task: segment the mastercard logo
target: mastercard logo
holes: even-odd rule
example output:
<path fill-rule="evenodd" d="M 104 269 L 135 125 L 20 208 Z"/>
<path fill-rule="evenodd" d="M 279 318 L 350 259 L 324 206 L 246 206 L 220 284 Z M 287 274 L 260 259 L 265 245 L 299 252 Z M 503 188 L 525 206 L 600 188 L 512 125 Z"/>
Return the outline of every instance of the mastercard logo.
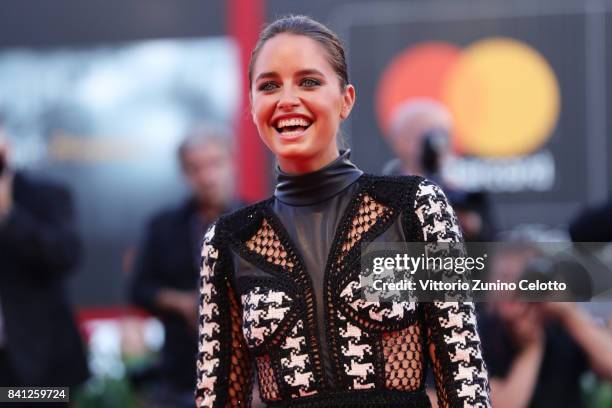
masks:
<path fill-rule="evenodd" d="M 448 43 L 440 42 L 423 43 L 405 50 L 396 57 L 385 70 L 379 82 L 376 98 L 376 106 L 379 122 L 383 130 L 387 132 L 394 111 L 398 106 L 414 98 L 428 98 L 436 100 L 447 106 L 453 118 L 453 145 L 458 152 L 475 156 L 499 158 L 529 154 L 542 146 L 551 135 L 557 123 L 560 111 L 560 92 L 557 78 L 545 58 L 530 46 L 516 40 L 507 38 L 487 38 L 474 43 L 463 49 Z"/>

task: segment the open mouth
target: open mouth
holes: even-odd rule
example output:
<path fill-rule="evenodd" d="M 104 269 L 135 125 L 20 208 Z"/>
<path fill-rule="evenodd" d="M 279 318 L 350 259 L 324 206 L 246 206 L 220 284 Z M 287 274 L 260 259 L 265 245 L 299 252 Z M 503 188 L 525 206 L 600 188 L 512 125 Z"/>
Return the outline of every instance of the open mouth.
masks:
<path fill-rule="evenodd" d="M 291 118 L 289 119 L 281 119 L 277 121 L 274 127 L 280 134 L 289 136 L 294 135 L 300 134 L 311 126 L 312 122 L 304 118 Z"/>

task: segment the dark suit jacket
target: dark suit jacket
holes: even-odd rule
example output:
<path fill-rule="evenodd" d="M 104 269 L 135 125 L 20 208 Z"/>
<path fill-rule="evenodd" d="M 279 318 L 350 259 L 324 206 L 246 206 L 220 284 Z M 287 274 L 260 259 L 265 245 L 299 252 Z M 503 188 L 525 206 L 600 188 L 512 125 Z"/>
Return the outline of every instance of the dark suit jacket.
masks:
<path fill-rule="evenodd" d="M 159 311 L 155 304 L 155 298 L 161 289 L 166 288 L 197 292 L 201 253 L 201 246 L 206 225 L 201 225 L 201 231 L 194 225 L 197 209 L 194 199 L 189 199 L 177 208 L 166 210 L 154 216 L 148 227 L 144 240 L 139 252 L 133 277 L 130 284 L 130 297 L 133 302 L 159 317 L 162 321 L 165 331 L 165 338 L 162 354 L 161 370 L 165 379 L 179 389 L 193 390 L 195 386 L 197 344 L 196 321 L 191 328 L 180 315 Z M 237 202 L 230 209 L 238 208 L 241 203 Z"/>
<path fill-rule="evenodd" d="M 163 376 L 178 388 L 191 389 L 195 387 L 196 335 L 195 331 L 189 327 L 181 316 L 160 311 L 155 307 L 155 298 L 163 287 L 196 292 L 199 270 L 195 255 L 199 242 L 194 242 L 193 219 L 196 209 L 193 201 L 188 201 L 178 208 L 165 211 L 155 216 L 150 223 L 137 260 L 133 278 L 130 285 L 130 296 L 132 301 L 160 318 L 165 328 L 165 338 L 162 354 L 161 368 Z"/>
<path fill-rule="evenodd" d="M 0 296 L 7 339 L 6 349 L 18 376 L 25 385 L 74 386 L 84 381 L 88 375 L 83 345 L 67 300 L 65 285 L 66 278 L 79 260 L 81 246 L 74 228 L 73 207 L 70 194 L 65 188 L 51 183 L 35 180 L 17 173 L 13 182 L 14 204 L 11 214 L 0 224 Z"/>

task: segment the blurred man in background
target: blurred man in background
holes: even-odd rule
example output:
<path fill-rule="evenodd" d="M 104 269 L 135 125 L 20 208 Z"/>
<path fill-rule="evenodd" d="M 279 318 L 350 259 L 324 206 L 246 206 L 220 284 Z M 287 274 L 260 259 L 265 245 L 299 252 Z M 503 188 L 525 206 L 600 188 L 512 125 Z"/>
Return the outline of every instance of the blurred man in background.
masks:
<path fill-rule="evenodd" d="M 450 146 L 450 137 L 452 130 L 452 117 L 446 108 L 438 102 L 425 98 L 409 100 L 396 108 L 392 116 L 389 132 L 388 141 L 397 157 L 385 166 L 383 173 L 388 174 L 419 175 L 424 176 L 437 183 L 442 184 L 441 168 L 451 153 Z"/>
<path fill-rule="evenodd" d="M 581 378 L 589 369 L 604 380 L 612 381 L 612 336 L 604 326 L 600 325 L 574 302 L 524 302 L 508 300 L 485 304 L 478 317 L 479 329 L 485 361 L 489 371 L 493 406 L 501 408 L 524 408 L 528 407 L 547 408 L 577 408 L 585 406 L 582 401 Z M 493 258 L 493 279 L 515 282 L 528 276 L 526 272 L 541 260 L 543 255 L 530 244 L 509 244 Z"/>
<path fill-rule="evenodd" d="M 155 399 L 160 406 L 187 407 L 193 406 L 196 367 L 198 310 L 198 293 L 197 289 L 200 266 L 202 240 L 207 227 L 224 212 L 238 208 L 241 204 L 234 197 L 235 173 L 233 161 L 233 148 L 231 135 L 222 129 L 204 125 L 190 133 L 181 144 L 177 153 L 183 174 L 192 193 L 179 207 L 161 212 L 152 219 L 137 261 L 135 273 L 130 289 L 132 301 L 160 318 L 165 328 L 165 341 L 162 351 L 160 370 L 162 387 Z"/>
<path fill-rule="evenodd" d="M 451 141 L 453 125 L 451 114 L 444 105 L 434 100 L 425 98 L 415 98 L 405 102 L 395 109 L 391 119 L 388 140 L 397 158 L 387 163 L 383 170 L 383 174 L 402 175 L 419 175 L 425 177 L 441 186 L 448 197 L 456 213 L 466 241 L 486 242 L 494 240 L 495 228 L 489 196 L 483 191 L 465 191 L 452 184 L 445 175 L 445 170 L 453 156 Z"/>
<path fill-rule="evenodd" d="M 37 179 L 11 169 L 8 140 L 3 122 L 0 117 L 0 386 L 76 386 L 89 377 L 83 345 L 69 306 L 65 289 L 66 278 L 76 265 L 80 257 L 81 245 L 75 230 L 73 205 L 69 191 L 62 186 Z"/>

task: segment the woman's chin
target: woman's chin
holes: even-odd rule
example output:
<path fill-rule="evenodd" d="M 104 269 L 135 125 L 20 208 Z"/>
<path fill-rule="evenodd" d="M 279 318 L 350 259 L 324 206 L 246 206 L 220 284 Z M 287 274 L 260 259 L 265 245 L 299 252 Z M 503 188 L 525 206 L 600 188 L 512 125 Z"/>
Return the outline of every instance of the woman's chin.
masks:
<path fill-rule="evenodd" d="M 279 159 L 294 160 L 298 160 L 313 156 L 308 147 L 303 143 L 283 143 L 277 147 L 275 154 Z"/>
<path fill-rule="evenodd" d="M 275 154 L 281 169 L 290 173 L 299 173 L 313 171 L 317 158 L 317 154 L 305 146 L 286 146 L 283 148 L 278 150 Z"/>

